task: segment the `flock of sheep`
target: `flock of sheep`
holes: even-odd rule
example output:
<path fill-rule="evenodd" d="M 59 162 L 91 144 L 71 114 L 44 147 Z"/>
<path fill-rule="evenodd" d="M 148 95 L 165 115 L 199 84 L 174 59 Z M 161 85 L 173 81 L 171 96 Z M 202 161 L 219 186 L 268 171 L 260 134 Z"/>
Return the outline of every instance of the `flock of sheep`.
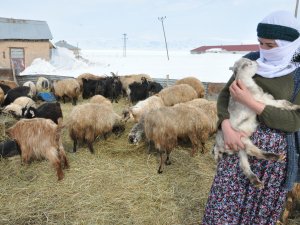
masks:
<path fill-rule="evenodd" d="M 77 104 L 78 99 L 84 88 L 84 80 L 97 80 L 101 78 L 91 74 L 82 74 L 77 79 L 69 78 L 52 82 L 43 77 L 39 77 L 35 83 L 30 81 L 21 86 L 11 81 L 2 81 L 0 86 L 2 113 L 9 113 L 20 119 L 16 124 L 6 130 L 7 135 L 12 139 L 2 144 L 2 146 L 11 146 L 7 149 L 3 147 L 2 157 L 21 153 L 22 162 L 27 163 L 31 160 L 45 158 L 56 168 L 58 180 L 63 178 L 63 168 L 68 168 L 69 166 L 61 138 L 61 131 L 65 128 L 69 130 L 69 135 L 73 142 L 73 152 L 77 152 L 78 143 L 86 144 L 91 153 L 94 153 L 93 144 L 98 136 L 105 136 L 111 132 L 118 135 L 124 131 L 129 118 L 136 122 L 128 138 L 129 142 L 134 135 L 142 135 L 135 142 L 145 141 L 149 142 L 149 146 L 154 145 L 161 157 L 158 173 L 162 172 L 164 164 L 170 164 L 169 154 L 177 144 L 178 139 L 188 138 L 192 144 L 192 156 L 199 148 L 203 153 L 205 149 L 205 143 L 212 134 L 216 132 L 217 115 L 216 110 L 216 103 L 204 99 L 205 90 L 201 81 L 194 77 L 188 77 L 177 81 L 175 85 L 164 88 L 157 93 L 135 103 L 129 102 L 128 107 L 124 108 L 122 115 L 117 114 L 114 110 L 110 99 L 96 93 L 88 99 L 88 103 Z M 67 119 L 63 121 L 63 115 L 59 102 L 46 102 L 38 106 L 35 100 L 38 93 L 49 92 L 51 91 L 58 100 L 71 100 L 74 106 Z M 141 83 L 151 81 L 150 76 L 143 74 L 139 75 L 118 76 L 125 94 L 130 95 L 129 87 L 134 83 Z M 136 126 L 141 127 L 136 130 Z"/>

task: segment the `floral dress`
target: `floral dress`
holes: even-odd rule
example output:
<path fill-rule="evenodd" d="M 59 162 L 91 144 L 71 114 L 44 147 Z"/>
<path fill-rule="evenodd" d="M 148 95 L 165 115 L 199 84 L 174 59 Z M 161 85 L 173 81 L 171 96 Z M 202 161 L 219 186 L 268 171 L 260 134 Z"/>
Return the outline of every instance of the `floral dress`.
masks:
<path fill-rule="evenodd" d="M 204 225 L 270 225 L 275 224 L 280 217 L 285 200 L 286 192 L 283 187 L 286 175 L 286 161 L 282 162 L 264 160 L 249 156 L 250 165 L 253 171 L 264 184 L 264 189 L 255 188 L 244 175 L 239 165 L 239 158 L 237 154 L 232 155 L 224 155 L 218 164 L 216 173 L 207 203 L 202 223 Z M 252 142 L 261 149 L 268 152 L 279 153 L 287 153 L 287 143 L 285 133 L 277 130 L 269 128 L 261 124 L 251 137 Z"/>

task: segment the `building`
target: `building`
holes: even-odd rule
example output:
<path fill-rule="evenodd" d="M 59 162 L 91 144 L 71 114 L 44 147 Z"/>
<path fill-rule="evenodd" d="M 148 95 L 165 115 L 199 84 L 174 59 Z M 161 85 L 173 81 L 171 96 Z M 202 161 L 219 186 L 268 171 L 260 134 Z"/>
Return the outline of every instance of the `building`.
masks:
<path fill-rule="evenodd" d="M 80 50 L 79 48 L 68 43 L 64 40 L 62 40 L 57 42 L 56 41 L 55 46 L 62 47 L 66 48 L 72 51 L 73 51 L 73 52 L 77 59 L 78 57 L 79 59 L 80 54 Z"/>
<path fill-rule="evenodd" d="M 32 61 L 36 58 L 41 58 L 47 60 L 51 59 L 51 50 L 53 47 L 52 43 L 49 41 L 53 38 L 49 28 L 47 22 L 43 21 L 29 20 L 18 19 L 8 18 L 4 18 L 0 17 L 0 68 L 4 71 L 11 70 L 17 75 L 33 62 Z"/>
<path fill-rule="evenodd" d="M 216 52 L 221 53 L 219 52 L 226 53 L 246 53 L 254 51 L 259 51 L 259 45 L 257 44 L 250 44 L 246 45 L 224 45 L 206 46 L 202 46 L 198 48 L 196 48 L 190 51 L 192 55 L 193 54 L 200 54 L 210 52 Z"/>

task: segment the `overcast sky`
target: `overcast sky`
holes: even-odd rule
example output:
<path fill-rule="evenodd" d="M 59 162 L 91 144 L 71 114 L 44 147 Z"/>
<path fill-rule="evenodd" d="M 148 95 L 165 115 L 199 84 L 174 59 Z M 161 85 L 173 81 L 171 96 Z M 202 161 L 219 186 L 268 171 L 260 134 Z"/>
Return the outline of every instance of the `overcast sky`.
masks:
<path fill-rule="evenodd" d="M 127 48 L 155 48 L 164 46 L 164 41 L 162 25 L 158 18 L 166 16 L 164 22 L 167 41 L 170 49 L 185 48 L 189 49 L 203 45 L 237 44 L 244 43 L 256 43 L 256 26 L 267 14 L 275 10 L 288 10 L 294 14 L 296 4 L 296 0 L 58 0 L 1 0 L 0 16 L 9 18 L 39 20 L 47 21 L 53 36 L 53 42 L 64 40 L 83 49 L 100 48 L 118 48 L 123 46 L 123 33 L 127 34 Z"/>

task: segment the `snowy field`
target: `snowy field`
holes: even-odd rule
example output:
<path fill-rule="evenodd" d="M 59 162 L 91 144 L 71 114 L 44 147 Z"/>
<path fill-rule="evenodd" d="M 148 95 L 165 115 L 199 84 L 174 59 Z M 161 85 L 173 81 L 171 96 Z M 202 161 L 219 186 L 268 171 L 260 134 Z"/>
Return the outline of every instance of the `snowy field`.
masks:
<path fill-rule="evenodd" d="M 165 78 L 168 74 L 170 79 L 178 79 L 189 76 L 194 76 L 204 82 L 226 82 L 232 74 L 228 67 L 233 65 L 234 61 L 241 57 L 243 54 L 219 53 L 192 54 L 188 51 L 170 51 L 168 61 L 166 51 L 159 51 L 127 50 L 126 57 L 123 57 L 123 52 L 120 50 L 81 50 L 81 56 L 88 61 L 77 60 L 71 51 L 63 48 L 58 48 L 53 54 L 51 61 L 47 62 L 41 59 L 37 59 L 21 73 L 21 75 L 32 74 L 45 74 L 71 76 L 76 77 L 83 73 L 90 73 L 98 75 L 108 75 L 112 72 L 122 75 L 143 73 L 148 74 L 154 78 Z"/>

